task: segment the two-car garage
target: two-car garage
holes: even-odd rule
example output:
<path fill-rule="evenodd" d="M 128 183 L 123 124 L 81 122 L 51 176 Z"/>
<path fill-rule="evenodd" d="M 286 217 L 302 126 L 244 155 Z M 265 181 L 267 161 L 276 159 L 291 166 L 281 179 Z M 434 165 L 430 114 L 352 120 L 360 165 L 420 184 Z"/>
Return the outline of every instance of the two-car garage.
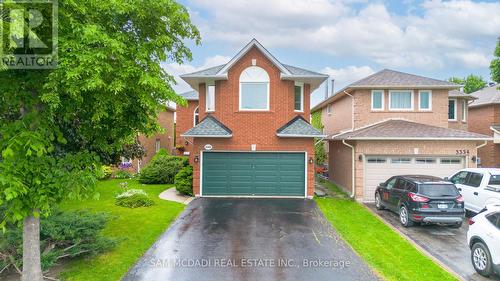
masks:
<path fill-rule="evenodd" d="M 201 159 L 201 196 L 263 196 L 304 197 L 306 193 L 306 188 L 307 176 L 306 169 L 307 165 L 305 152 L 214 152 L 203 151 Z"/>
<path fill-rule="evenodd" d="M 391 177 L 395 175 L 414 175 L 416 174 L 431 175 L 443 178 L 451 175 L 461 169 L 465 168 L 465 158 L 453 156 L 431 157 L 421 156 L 417 157 L 413 156 L 381 156 L 373 155 L 365 157 L 364 170 L 365 177 L 363 197 L 363 201 L 374 201 L 374 192 L 379 183 L 384 182 Z"/>

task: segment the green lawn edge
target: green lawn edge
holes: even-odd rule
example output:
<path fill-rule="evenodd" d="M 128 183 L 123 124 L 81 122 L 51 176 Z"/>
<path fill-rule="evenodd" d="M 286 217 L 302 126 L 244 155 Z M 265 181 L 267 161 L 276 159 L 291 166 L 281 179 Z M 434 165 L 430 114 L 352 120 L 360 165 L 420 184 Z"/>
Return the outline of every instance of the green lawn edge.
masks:
<path fill-rule="evenodd" d="M 416 248 L 398 233 L 388 226 L 361 204 L 353 200 L 347 199 L 326 197 L 314 199 L 322 212 L 326 218 L 336 230 L 339 234 L 354 250 L 357 254 L 371 266 L 373 270 L 386 280 L 395 280 L 399 281 L 406 280 L 410 281 L 451 280 L 458 280 L 458 279 Z"/>
<path fill-rule="evenodd" d="M 99 181 L 97 189 L 100 195 L 100 200 L 69 201 L 61 205 L 61 210 L 86 210 L 94 212 L 106 212 L 112 216 L 102 235 L 119 239 L 118 245 L 111 251 L 95 256 L 78 259 L 68 262 L 64 267 L 59 277 L 64 280 L 77 281 L 121 280 L 127 272 L 154 243 L 157 239 L 179 215 L 186 205 L 159 199 L 158 195 L 163 191 L 173 186 L 171 185 L 144 185 L 131 178 L 130 180 L 115 180 Z M 120 182 L 128 182 L 129 188 L 137 188 L 144 189 L 156 204 L 152 206 L 133 209 L 116 206 L 114 196 L 121 191 Z"/>

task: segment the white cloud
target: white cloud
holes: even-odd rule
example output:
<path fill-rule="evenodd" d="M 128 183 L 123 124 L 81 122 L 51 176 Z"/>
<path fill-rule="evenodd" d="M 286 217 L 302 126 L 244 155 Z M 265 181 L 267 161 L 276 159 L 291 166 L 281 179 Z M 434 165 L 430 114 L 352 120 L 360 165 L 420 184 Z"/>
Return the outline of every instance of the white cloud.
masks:
<path fill-rule="evenodd" d="M 178 84 L 173 86 L 174 90 L 178 93 L 182 93 L 191 90 L 191 87 L 183 80 L 178 76 L 180 75 L 197 71 L 219 65 L 227 63 L 231 58 L 226 56 L 218 55 L 214 55 L 216 56 L 209 57 L 205 59 L 203 64 L 199 66 L 195 66 L 190 64 L 182 64 L 182 65 L 175 63 L 162 63 L 162 67 L 166 70 L 166 72 L 174 77 L 177 83 Z"/>
<path fill-rule="evenodd" d="M 369 66 L 348 66 L 344 68 L 335 69 L 330 67 L 326 67 L 320 71 L 321 73 L 328 74 L 330 77 L 328 81 L 329 85 L 328 84 L 330 95 L 332 91 L 331 84 L 331 79 L 335 79 L 334 87 L 333 91 L 335 92 L 341 89 L 349 84 L 361 79 L 374 73 L 375 71 Z M 322 85 L 319 89 L 314 92 L 311 97 L 311 103 L 313 106 L 317 104 L 324 99 L 325 95 L 325 85 Z"/>
<path fill-rule="evenodd" d="M 431 0 L 418 4 L 412 4 L 409 14 L 396 14 L 388 10 L 384 2 L 367 3 L 352 5 L 352 1 L 332 0 L 256 0 L 252 1 L 240 0 L 215 0 L 211 1 L 197 0 L 190 0 L 192 10 L 202 9 L 206 13 L 196 13 L 195 21 L 200 27 L 204 40 L 233 44 L 240 47 L 254 37 L 266 46 L 294 48 L 325 53 L 340 57 L 349 56 L 374 62 L 384 67 L 413 67 L 429 70 L 439 69 L 445 67 L 466 67 L 472 69 L 485 66 L 485 61 L 490 59 L 497 37 L 500 33 L 500 2 L 474 2 L 467 0 L 455 0 L 449 1 Z"/>

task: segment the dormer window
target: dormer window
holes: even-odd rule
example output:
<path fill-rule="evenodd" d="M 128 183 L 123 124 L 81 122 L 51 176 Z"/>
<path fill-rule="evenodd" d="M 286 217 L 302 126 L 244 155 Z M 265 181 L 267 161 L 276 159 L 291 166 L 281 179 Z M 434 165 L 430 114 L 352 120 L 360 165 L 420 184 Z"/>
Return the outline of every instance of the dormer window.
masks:
<path fill-rule="evenodd" d="M 264 69 L 257 66 L 250 66 L 243 71 L 240 76 L 239 108 L 240 111 L 268 111 L 270 107 L 269 104 L 270 97 L 269 96 L 270 89 L 269 84 L 270 79 L 268 73 Z"/>

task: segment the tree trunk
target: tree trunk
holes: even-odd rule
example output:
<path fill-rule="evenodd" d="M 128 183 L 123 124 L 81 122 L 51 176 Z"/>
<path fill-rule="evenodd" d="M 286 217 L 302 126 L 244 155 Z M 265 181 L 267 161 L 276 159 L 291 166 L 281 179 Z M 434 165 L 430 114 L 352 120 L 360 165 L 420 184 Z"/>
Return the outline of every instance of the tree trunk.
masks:
<path fill-rule="evenodd" d="M 43 281 L 43 277 L 41 268 L 40 255 L 40 218 L 36 218 L 32 215 L 24 219 L 23 226 L 23 262 L 22 281 Z"/>

